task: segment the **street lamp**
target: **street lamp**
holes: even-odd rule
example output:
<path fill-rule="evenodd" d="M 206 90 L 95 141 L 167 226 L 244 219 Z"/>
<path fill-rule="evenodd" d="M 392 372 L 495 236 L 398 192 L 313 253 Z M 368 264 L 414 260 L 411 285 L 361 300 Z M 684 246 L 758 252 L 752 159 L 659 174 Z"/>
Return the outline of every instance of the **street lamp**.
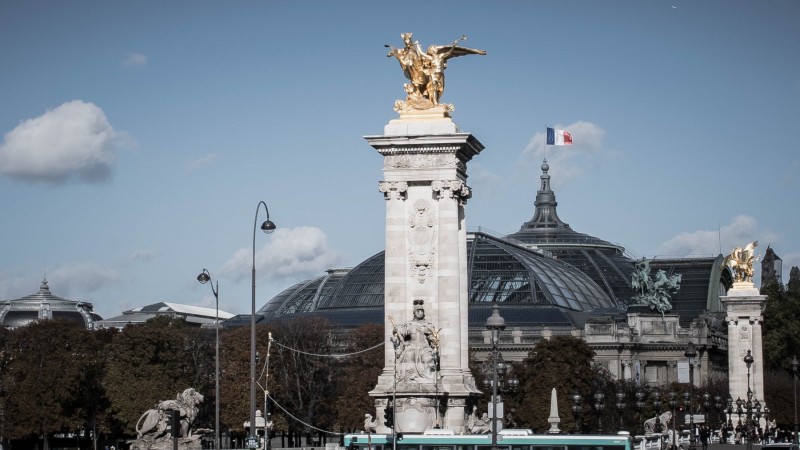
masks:
<path fill-rule="evenodd" d="M 572 410 L 575 422 L 575 434 L 578 434 L 580 430 L 579 425 L 579 419 L 582 408 L 581 404 L 582 400 L 582 396 L 576 390 L 571 397 L 572 401 Z"/>
<path fill-rule="evenodd" d="M 605 404 L 604 403 L 604 392 L 597 392 L 594 394 L 595 402 L 594 407 L 596 412 L 598 415 L 598 433 L 602 435 L 602 413 L 604 409 Z"/>
<path fill-rule="evenodd" d="M 743 360 L 745 362 L 747 369 L 747 399 L 745 404 L 746 406 L 746 424 L 747 446 L 747 450 L 752 450 L 753 432 L 752 424 L 753 404 L 753 393 L 750 386 L 750 370 L 754 360 L 750 350 L 748 350 Z"/>
<path fill-rule="evenodd" d="M 219 375 L 220 358 L 219 349 L 219 295 L 218 280 L 209 285 L 215 298 L 216 311 L 215 316 L 215 403 L 215 450 L 219 450 L 220 446 L 220 398 Z M 201 284 L 205 284 L 211 280 L 211 276 L 208 270 L 204 268 L 201 273 L 196 277 Z"/>
<path fill-rule="evenodd" d="M 264 407 L 263 411 L 264 423 L 264 450 L 270 450 L 270 436 L 269 432 L 272 427 L 272 422 L 269 420 L 270 416 L 268 399 L 269 395 L 269 365 L 271 346 L 273 340 L 272 333 L 268 331 L 268 341 L 267 352 L 265 360 L 264 373 L 265 381 L 263 387 L 259 385 L 262 389 L 264 393 Z"/>
<path fill-rule="evenodd" d="M 689 368 L 689 401 L 690 425 L 690 447 L 694 447 L 696 442 L 694 424 L 694 417 L 692 397 L 693 383 L 693 371 L 695 362 L 694 360 L 697 354 L 694 344 L 691 340 L 687 346 L 684 355 L 688 360 Z"/>
<path fill-rule="evenodd" d="M 624 403 L 625 397 L 625 393 L 621 388 L 616 394 L 617 401 L 616 406 L 619 414 L 619 418 L 620 424 L 619 431 L 623 431 L 624 427 L 623 420 L 623 412 L 626 406 L 625 401 Z"/>
<path fill-rule="evenodd" d="M 671 441 L 672 443 L 671 447 L 675 449 L 677 445 L 676 418 L 676 408 L 678 404 L 677 393 L 671 390 L 668 394 L 669 399 L 668 403 L 671 409 L 672 415 L 672 437 Z"/>
<path fill-rule="evenodd" d="M 722 397 L 719 395 L 715 395 L 714 398 L 715 403 L 716 419 L 717 424 L 720 425 L 719 428 L 722 428 L 722 425 L 720 423 L 720 413 L 722 410 L 723 405 L 722 402 Z"/>
<path fill-rule="evenodd" d="M 642 411 L 645 406 L 644 400 L 647 395 L 640 389 L 635 394 L 637 399 L 636 403 L 636 407 L 638 411 L 638 421 L 643 424 L 642 417 Z M 642 433 L 644 434 L 645 430 L 644 429 L 644 425 L 642 425 Z"/>
<path fill-rule="evenodd" d="M 498 377 L 498 357 L 499 353 L 498 348 L 500 333 L 505 327 L 505 320 L 499 313 L 499 306 L 496 302 L 492 302 L 492 314 L 487 318 L 486 325 L 486 329 L 490 331 L 491 335 L 492 353 L 492 409 L 492 449 L 497 450 L 497 399 Z"/>
<path fill-rule="evenodd" d="M 660 391 L 656 390 L 652 392 L 652 403 L 656 411 L 655 413 L 656 419 L 654 428 L 654 432 L 659 433 L 659 435 L 662 430 L 663 424 L 661 424 L 660 419 L 661 395 Z"/>
<path fill-rule="evenodd" d="M 797 401 L 797 389 L 798 367 L 800 363 L 795 355 L 791 361 L 794 383 L 794 420 L 793 441 L 794 445 L 798 443 L 798 424 Z"/>
<path fill-rule="evenodd" d="M 258 213 L 261 205 L 263 205 L 268 219 L 262 223 L 260 229 L 267 234 L 271 233 L 276 229 L 276 225 L 269 219 L 269 212 L 266 203 L 261 200 L 257 206 L 255 214 L 253 230 L 252 253 L 252 287 L 251 320 L 250 383 L 250 435 L 251 439 L 257 435 L 255 428 L 256 420 L 256 335 L 256 280 L 255 257 L 255 240 L 258 217 Z"/>

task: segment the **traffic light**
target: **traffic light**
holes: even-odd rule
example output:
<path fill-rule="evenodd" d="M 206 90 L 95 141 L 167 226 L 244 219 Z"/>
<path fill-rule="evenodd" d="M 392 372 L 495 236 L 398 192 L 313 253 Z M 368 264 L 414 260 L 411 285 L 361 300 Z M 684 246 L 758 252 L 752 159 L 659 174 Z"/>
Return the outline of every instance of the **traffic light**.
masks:
<path fill-rule="evenodd" d="M 393 428 L 394 424 L 394 409 L 393 405 L 388 405 L 387 403 L 387 405 L 384 412 L 384 425 L 389 428 Z"/>

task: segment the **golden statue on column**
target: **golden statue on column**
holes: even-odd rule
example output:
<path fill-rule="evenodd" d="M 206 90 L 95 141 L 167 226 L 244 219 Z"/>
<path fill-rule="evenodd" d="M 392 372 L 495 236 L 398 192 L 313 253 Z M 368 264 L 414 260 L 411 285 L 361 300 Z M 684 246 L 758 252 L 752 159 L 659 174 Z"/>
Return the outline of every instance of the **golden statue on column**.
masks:
<path fill-rule="evenodd" d="M 390 49 L 386 57 L 394 57 L 398 60 L 405 76 L 410 81 L 403 86 L 407 95 L 405 100 L 396 100 L 394 107 L 395 111 L 402 113 L 435 109 L 441 109 L 444 115 L 448 115 L 454 108 L 452 104 L 441 104 L 440 99 L 444 91 L 445 81 L 444 72 L 447 67 L 447 59 L 472 54 L 485 55 L 486 51 L 459 46 L 458 43 L 466 39 L 465 35 L 448 45 L 431 45 L 424 52 L 418 41 L 414 41 L 411 33 L 402 33 L 401 37 L 404 43 L 404 48 L 396 48 L 390 45 L 384 45 Z"/>
<path fill-rule="evenodd" d="M 738 283 L 745 282 L 752 282 L 753 270 L 753 265 L 758 259 L 754 252 L 755 248 L 758 244 L 758 241 L 753 241 L 743 248 L 737 247 L 732 250 L 731 254 L 725 257 L 724 265 L 729 266 L 734 273 L 734 281 Z"/>

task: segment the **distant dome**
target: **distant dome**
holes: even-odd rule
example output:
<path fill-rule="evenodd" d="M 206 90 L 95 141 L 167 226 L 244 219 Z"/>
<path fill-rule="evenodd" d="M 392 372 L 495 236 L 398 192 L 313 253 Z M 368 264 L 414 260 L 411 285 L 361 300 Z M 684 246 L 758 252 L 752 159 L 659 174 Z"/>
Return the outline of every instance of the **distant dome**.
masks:
<path fill-rule="evenodd" d="M 568 264 L 551 258 L 512 242 L 479 232 L 468 234 L 467 250 L 470 310 L 469 318 L 471 327 L 482 327 L 489 313 L 488 306 L 494 301 L 504 304 L 503 313 L 508 323 L 529 324 L 566 323 L 573 322 L 566 317 L 572 313 L 586 313 L 596 310 L 617 310 L 617 303 L 587 276 Z M 343 326 L 355 326 L 365 323 L 384 323 L 384 252 L 380 252 L 350 270 L 331 270 L 325 275 L 296 284 L 269 300 L 257 313 L 270 320 L 297 313 L 314 313 L 325 316 Z"/>
<path fill-rule="evenodd" d="M 550 186 L 549 165 L 544 161 L 541 167 L 542 171 L 540 187 L 537 193 L 533 218 L 523 224 L 518 232 L 506 236 L 529 247 L 544 250 L 555 258 L 568 263 L 587 275 L 610 296 L 621 302 L 628 302 L 634 294 L 630 286 L 631 275 L 633 271 L 633 261 L 624 254 L 624 248 L 596 237 L 574 231 L 558 217 L 556 197 Z"/>
<path fill-rule="evenodd" d="M 87 328 L 91 328 L 94 322 L 103 319 L 93 312 L 93 304 L 86 302 L 69 300 L 58 296 L 51 293 L 47 280 L 43 280 L 39 292 L 14 300 L 0 301 L 0 325 L 11 328 L 21 327 L 37 320 L 65 320 L 79 324 Z"/>

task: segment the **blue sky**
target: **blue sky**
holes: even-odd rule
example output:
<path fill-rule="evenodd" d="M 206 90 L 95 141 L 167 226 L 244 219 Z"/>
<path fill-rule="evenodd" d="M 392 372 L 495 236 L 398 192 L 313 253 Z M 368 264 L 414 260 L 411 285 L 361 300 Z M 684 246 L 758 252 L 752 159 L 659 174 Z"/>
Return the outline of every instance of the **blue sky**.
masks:
<path fill-rule="evenodd" d="M 542 162 L 544 124 L 570 130 L 575 144 L 546 149 L 560 217 L 574 229 L 623 245 L 634 256 L 709 256 L 758 239 L 761 254 L 770 243 L 784 262 L 784 281 L 791 266 L 800 265 L 800 153 L 796 152 L 800 136 L 800 1 L 419 1 L 368 1 L 105 2 L 0 1 L 0 203 L 0 299 L 13 299 L 36 292 L 44 276 L 57 296 L 92 302 L 97 312 L 107 318 L 133 307 L 163 301 L 214 307 L 211 290 L 194 279 L 206 267 L 220 283 L 220 308 L 233 313 L 249 313 L 254 215 L 259 201 L 265 201 L 278 231 L 256 237 L 258 305 L 297 281 L 317 276 L 330 267 L 350 267 L 383 249 L 384 199 L 378 189 L 383 161 L 362 136 L 382 134 L 384 125 L 396 116 L 392 102 L 403 97 L 403 74 L 395 60 L 387 58 L 383 44 L 401 45 L 400 33 L 411 31 L 422 46 L 445 44 L 466 33 L 466 46 L 486 50 L 488 54 L 450 60 L 443 102 L 455 104 L 454 121 L 466 132 L 474 134 L 487 148 L 468 165 L 473 197 L 467 204 L 467 224 L 504 234 L 514 232 L 531 217 Z"/>

